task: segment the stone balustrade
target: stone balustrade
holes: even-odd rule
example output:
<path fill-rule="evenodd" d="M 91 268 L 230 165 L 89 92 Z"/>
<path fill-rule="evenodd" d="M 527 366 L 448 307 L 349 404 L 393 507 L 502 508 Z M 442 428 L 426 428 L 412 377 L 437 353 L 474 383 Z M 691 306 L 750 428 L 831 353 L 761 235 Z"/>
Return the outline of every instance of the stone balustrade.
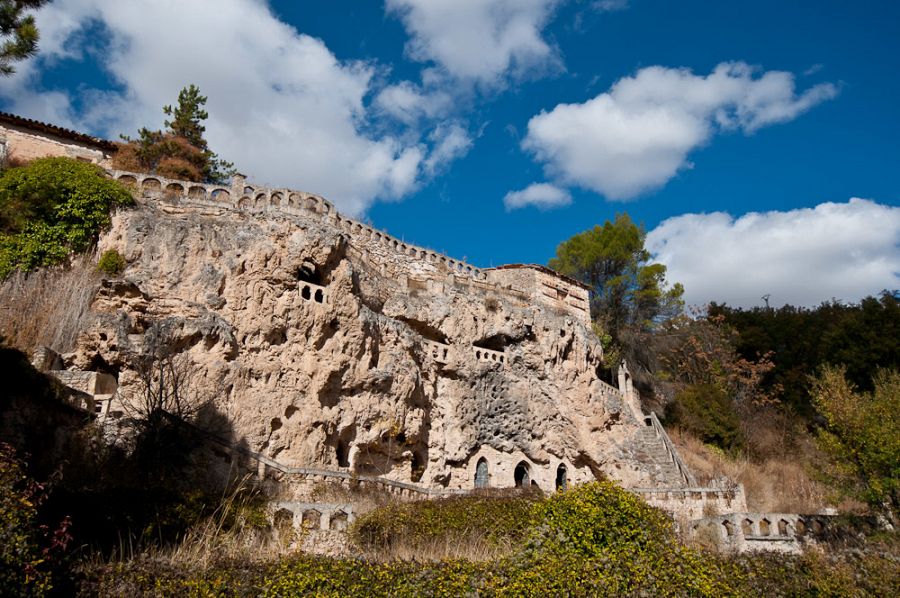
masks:
<path fill-rule="evenodd" d="M 778 513 L 756 513 L 736 512 L 723 515 L 698 519 L 691 522 L 691 534 L 696 535 L 705 533 L 727 550 L 746 552 L 758 551 L 799 552 L 801 548 L 800 541 L 809 540 L 822 534 L 831 524 L 832 515 L 809 515 Z"/>
<path fill-rule="evenodd" d="M 422 344 L 425 352 L 431 356 L 436 362 L 444 364 L 449 363 L 450 357 L 450 346 L 446 344 L 426 339 L 422 339 Z"/>
<path fill-rule="evenodd" d="M 481 362 L 505 364 L 506 360 L 506 354 L 502 351 L 498 351 L 476 346 L 472 347 L 473 354 L 477 361 Z"/>
<path fill-rule="evenodd" d="M 289 522 L 294 529 L 309 529 L 318 530 L 345 531 L 355 518 L 351 503 L 340 504 L 328 503 L 314 503 L 291 501 L 275 501 L 269 505 L 273 510 L 273 519 L 276 527 L 283 523 Z"/>

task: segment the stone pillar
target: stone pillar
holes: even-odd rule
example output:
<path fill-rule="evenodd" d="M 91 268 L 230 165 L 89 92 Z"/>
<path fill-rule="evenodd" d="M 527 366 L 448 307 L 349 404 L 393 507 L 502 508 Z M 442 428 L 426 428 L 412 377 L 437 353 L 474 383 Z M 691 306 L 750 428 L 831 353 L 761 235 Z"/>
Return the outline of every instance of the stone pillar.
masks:
<path fill-rule="evenodd" d="M 246 177 L 244 174 L 236 173 L 232 177 L 231 182 L 232 196 L 236 202 L 243 196 L 243 192 L 246 182 Z"/>

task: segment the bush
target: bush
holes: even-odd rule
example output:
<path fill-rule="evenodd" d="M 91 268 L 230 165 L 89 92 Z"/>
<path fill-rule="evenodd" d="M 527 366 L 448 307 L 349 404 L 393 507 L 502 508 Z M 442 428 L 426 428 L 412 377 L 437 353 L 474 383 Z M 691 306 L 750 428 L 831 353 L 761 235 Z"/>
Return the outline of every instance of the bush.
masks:
<path fill-rule="evenodd" d="M 536 495 L 517 492 L 513 495 L 488 493 L 408 503 L 393 503 L 361 516 L 351 529 L 353 539 L 365 552 L 380 559 L 407 558 L 425 559 L 432 558 L 465 557 L 475 561 L 509 554 L 526 539 L 534 523 Z"/>
<path fill-rule="evenodd" d="M 14 449 L 5 443 L 0 443 L 0 596 L 38 596 L 46 594 L 52 587 L 51 567 L 55 564 L 56 553 L 65 549 L 68 541 L 68 520 L 66 520 L 52 533 L 38 523 L 38 508 L 46 496 L 44 486 L 33 481 L 25 473 L 25 464 L 16 457 Z"/>
<path fill-rule="evenodd" d="M 83 252 L 95 243 L 100 232 L 110 224 L 110 209 L 134 203 L 131 194 L 120 184 L 105 178 L 103 170 L 98 166 L 63 157 L 50 157 L 36 160 L 23 167 L 10 169 L 0 174 L 0 279 L 17 269 L 27 271 L 35 268 L 64 262 L 72 252 Z"/>
<path fill-rule="evenodd" d="M 740 429 L 740 420 L 729 397 L 725 391 L 716 386 L 708 384 L 695 384 L 687 387 L 677 394 L 672 404 L 668 407 L 666 415 L 667 424 L 674 424 L 697 436 L 704 442 L 734 453 L 745 447 L 745 440 Z"/>
<path fill-rule="evenodd" d="M 124 257 L 115 249 L 111 249 L 103 252 L 103 253 L 98 261 L 97 268 L 99 271 L 110 276 L 116 276 L 122 273 L 127 265 Z"/>

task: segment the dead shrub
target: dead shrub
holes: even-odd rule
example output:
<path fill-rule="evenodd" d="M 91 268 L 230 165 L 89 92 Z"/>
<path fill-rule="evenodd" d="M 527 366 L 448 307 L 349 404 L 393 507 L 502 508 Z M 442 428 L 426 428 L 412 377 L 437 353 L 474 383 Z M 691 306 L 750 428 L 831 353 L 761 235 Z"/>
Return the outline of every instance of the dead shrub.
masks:
<path fill-rule="evenodd" d="M 674 429 L 669 432 L 682 457 L 701 485 L 706 485 L 724 478 L 732 482 L 743 484 L 746 493 L 748 510 L 758 512 L 815 513 L 828 506 L 833 506 L 829 499 L 832 493 L 828 487 L 815 479 L 814 469 L 818 455 L 807 439 L 801 439 L 796 442 L 799 448 L 794 452 L 770 457 L 762 461 L 754 461 L 745 456 L 728 456 L 722 451 L 703 443 L 695 437 L 681 430 Z M 856 505 L 846 502 L 839 505 L 842 510 L 856 510 Z"/>
<path fill-rule="evenodd" d="M 93 317 L 90 310 L 90 305 L 99 285 L 101 275 L 95 270 L 96 257 L 92 252 L 73 259 L 68 267 L 61 266 L 41 269 L 30 273 L 14 272 L 0 283 L 0 334 L 8 344 L 29 354 L 40 346 L 47 346 L 59 352 L 66 352 L 72 350 L 79 333 L 90 325 Z"/>

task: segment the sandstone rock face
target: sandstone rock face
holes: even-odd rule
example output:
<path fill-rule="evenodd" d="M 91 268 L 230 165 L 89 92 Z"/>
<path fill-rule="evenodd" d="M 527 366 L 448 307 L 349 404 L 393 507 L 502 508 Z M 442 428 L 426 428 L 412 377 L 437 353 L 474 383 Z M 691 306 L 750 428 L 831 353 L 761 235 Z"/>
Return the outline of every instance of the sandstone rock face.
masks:
<path fill-rule="evenodd" d="M 501 487 L 530 482 L 545 490 L 606 475 L 632 486 L 674 485 L 640 459 L 642 419 L 634 392 L 621 392 L 599 379 L 603 349 L 589 327 L 586 290 L 541 268 L 481 270 L 404 243 L 335 214 L 322 199 L 266 189 L 262 198 L 240 181 L 232 190 L 172 190 L 172 182 L 134 179 L 144 194 L 135 209 L 118 211 L 99 248 L 119 250 L 129 263 L 121 279 L 105 281 L 93 304 L 99 323 L 81 335 L 76 352 L 65 357 L 68 367 L 116 374 L 119 401 L 138 391 L 133 358 L 161 339 L 191 360 L 192 391 L 210 399 L 230 423 L 233 437 L 254 451 L 288 466 L 340 470 L 418 484 L 428 488 L 472 488 L 481 459 L 488 485 Z"/>

